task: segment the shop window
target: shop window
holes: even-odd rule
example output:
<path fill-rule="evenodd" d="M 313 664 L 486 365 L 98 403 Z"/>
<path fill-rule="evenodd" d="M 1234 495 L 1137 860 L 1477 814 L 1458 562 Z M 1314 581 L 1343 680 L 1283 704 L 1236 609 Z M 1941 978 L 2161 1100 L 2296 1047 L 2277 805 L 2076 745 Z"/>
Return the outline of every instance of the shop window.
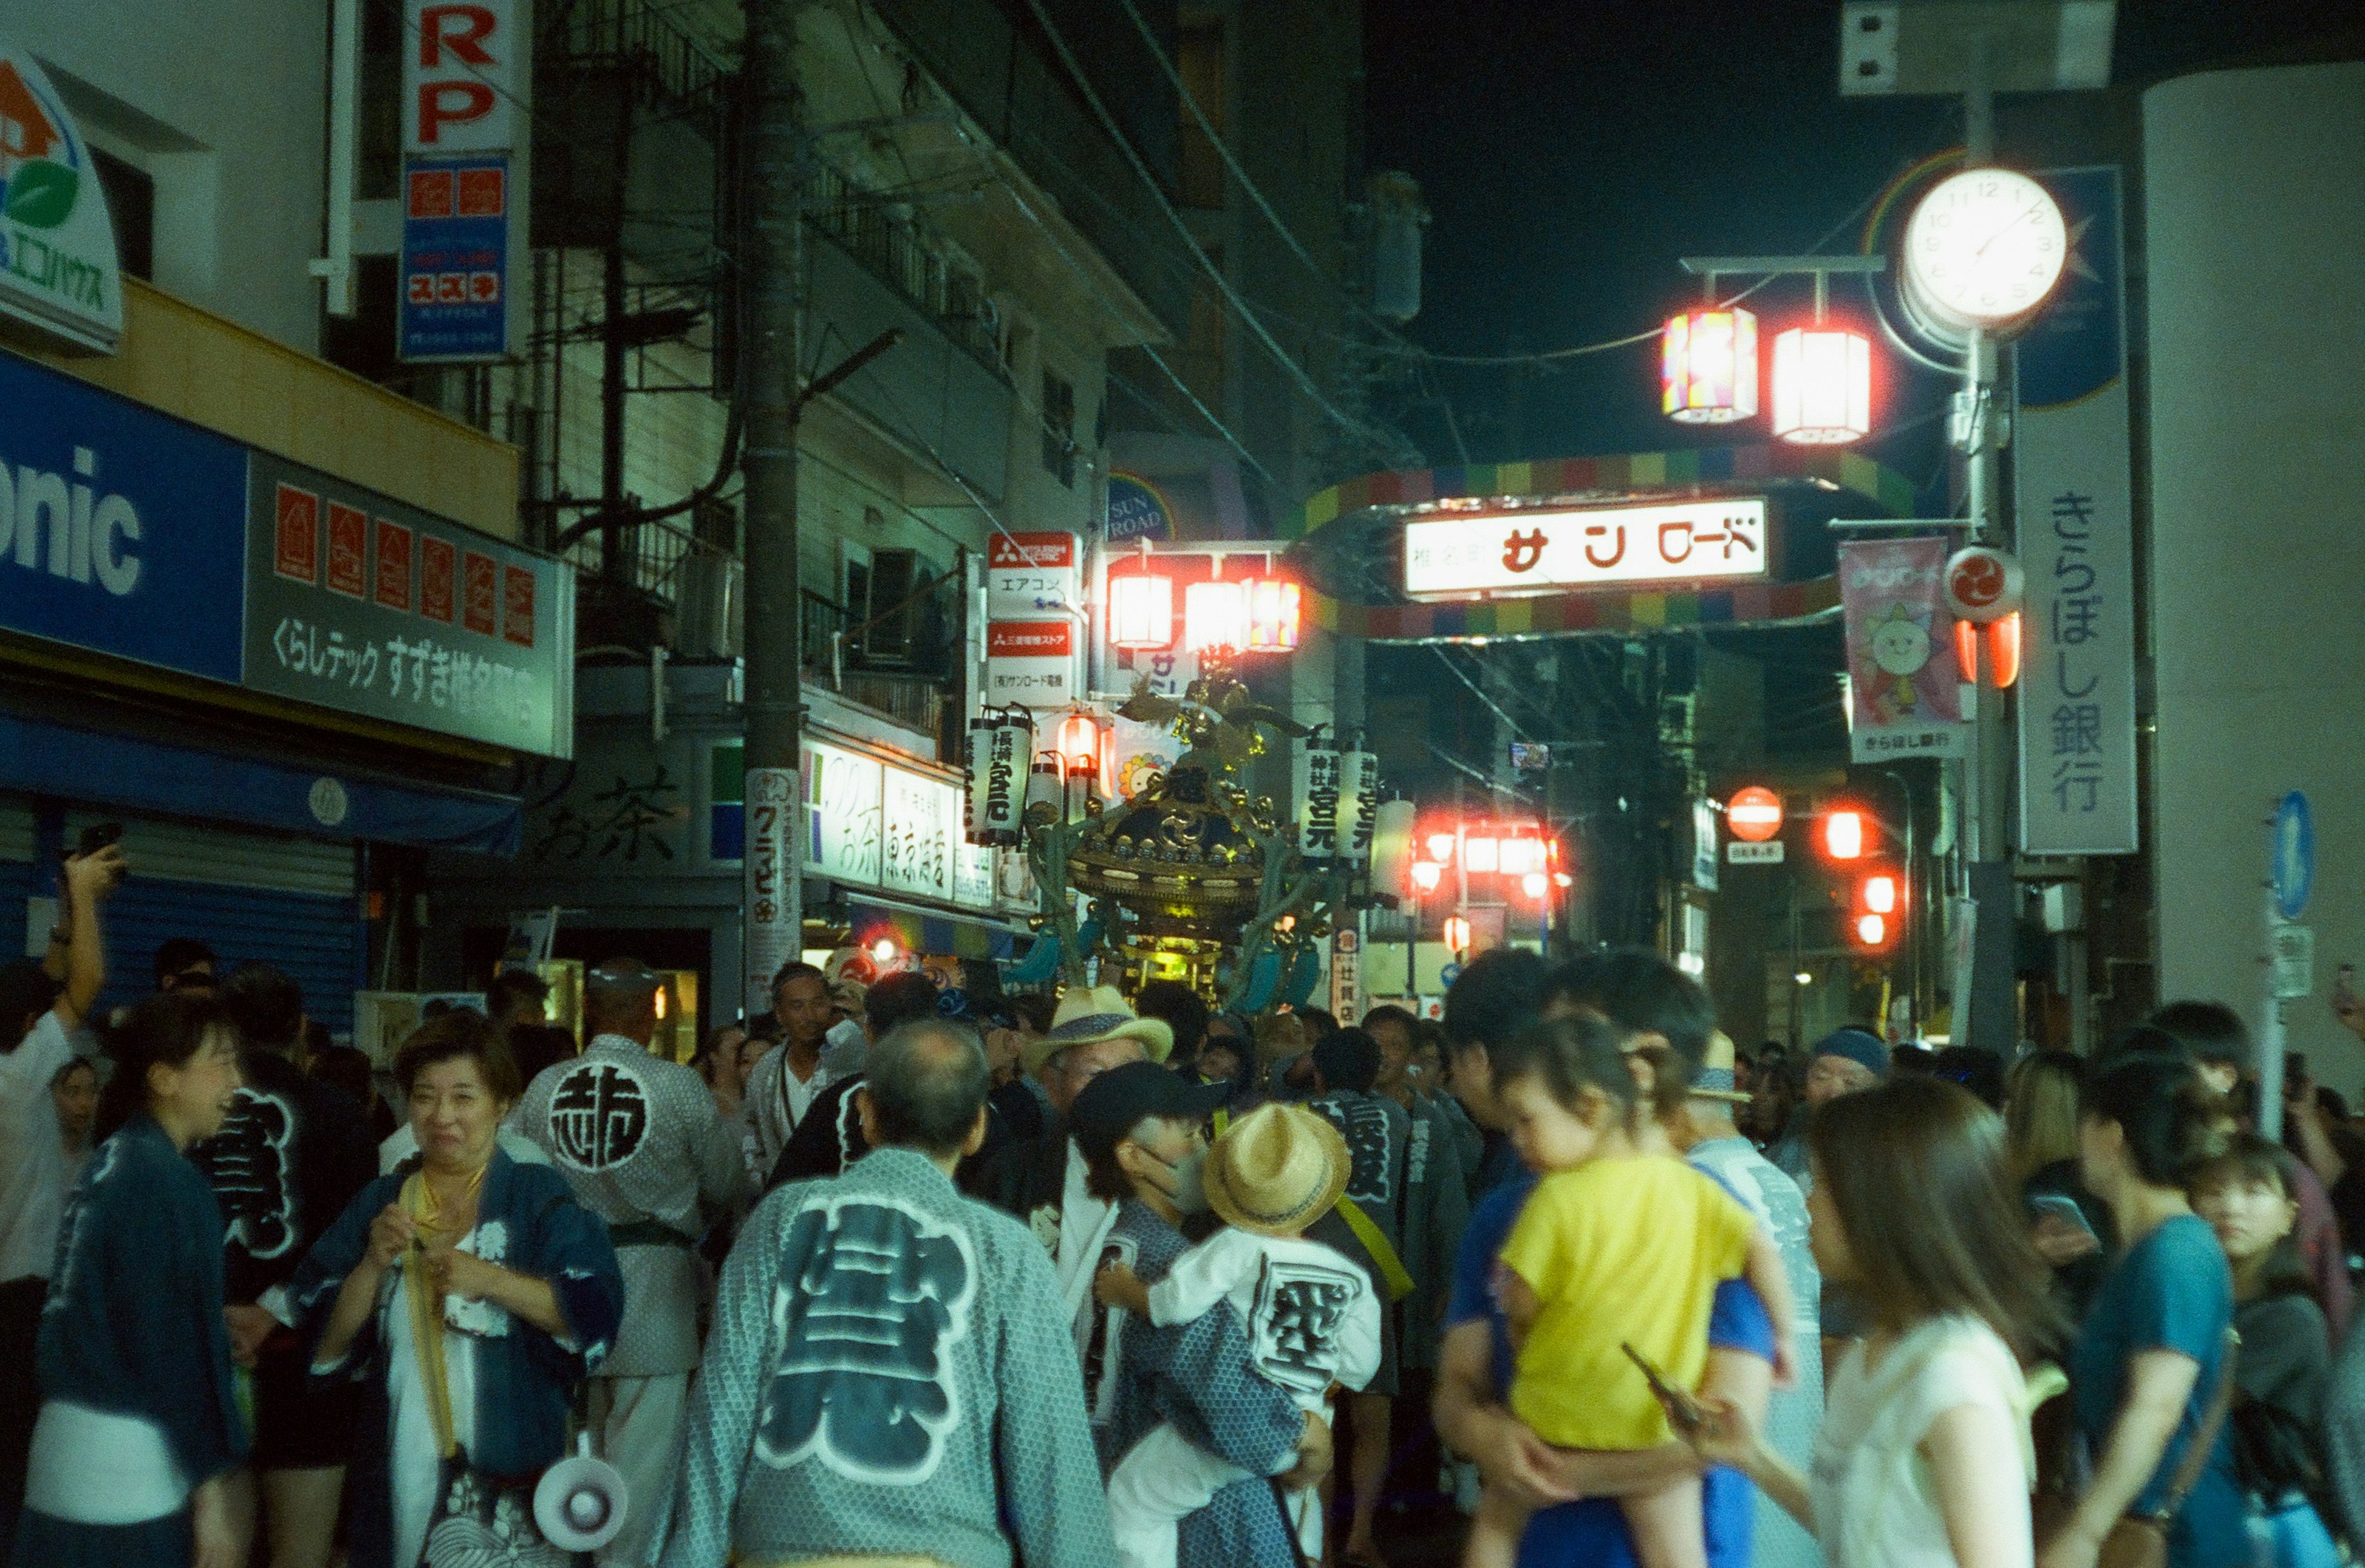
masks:
<path fill-rule="evenodd" d="M 155 248 L 155 185 L 151 174 L 94 145 L 90 150 L 115 230 L 120 268 L 125 274 L 152 282 Z"/>
<path fill-rule="evenodd" d="M 1177 38 L 1177 68 L 1188 98 L 1179 106 L 1180 191 L 1182 205 L 1193 208 L 1221 209 L 1226 204 L 1226 173 L 1219 151 L 1200 125 L 1200 116 L 1220 137 L 1225 131 L 1226 44 L 1222 21 L 1185 22 Z"/>
<path fill-rule="evenodd" d="M 1043 430 L 1042 458 L 1044 468 L 1066 487 L 1073 487 L 1077 455 L 1075 392 L 1072 384 L 1046 370 L 1042 379 L 1041 414 Z"/>

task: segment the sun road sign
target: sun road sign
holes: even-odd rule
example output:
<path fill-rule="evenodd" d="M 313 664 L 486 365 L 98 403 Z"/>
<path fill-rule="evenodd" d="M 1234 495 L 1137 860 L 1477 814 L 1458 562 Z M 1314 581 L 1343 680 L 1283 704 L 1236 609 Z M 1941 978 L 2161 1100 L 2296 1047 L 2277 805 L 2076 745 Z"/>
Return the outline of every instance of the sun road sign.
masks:
<path fill-rule="evenodd" d="M 1404 589 L 1412 597 L 1462 595 L 1519 596 L 1641 582 L 1757 578 L 1767 575 L 1766 502 L 1760 497 L 1664 505 L 1575 510 L 1534 510 L 1481 515 L 1450 514 L 1415 519 L 1404 526 Z"/>

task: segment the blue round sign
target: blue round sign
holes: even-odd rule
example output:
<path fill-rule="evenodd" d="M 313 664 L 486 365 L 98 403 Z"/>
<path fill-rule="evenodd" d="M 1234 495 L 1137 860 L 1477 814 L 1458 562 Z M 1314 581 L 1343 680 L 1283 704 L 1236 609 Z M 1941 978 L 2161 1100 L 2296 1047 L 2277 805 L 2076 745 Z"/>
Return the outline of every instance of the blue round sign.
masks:
<path fill-rule="evenodd" d="M 1459 979 L 1463 971 L 1463 966 L 1457 962 L 1448 962 L 1440 970 L 1440 982 L 1449 987 Z"/>
<path fill-rule="evenodd" d="M 2274 823 L 2270 858 L 2273 894 L 2278 913 L 2284 921 L 2296 921 L 2302 916 L 2311 897 L 2315 867 L 2315 842 L 2311 808 L 2306 795 L 2294 790 L 2282 800 Z"/>

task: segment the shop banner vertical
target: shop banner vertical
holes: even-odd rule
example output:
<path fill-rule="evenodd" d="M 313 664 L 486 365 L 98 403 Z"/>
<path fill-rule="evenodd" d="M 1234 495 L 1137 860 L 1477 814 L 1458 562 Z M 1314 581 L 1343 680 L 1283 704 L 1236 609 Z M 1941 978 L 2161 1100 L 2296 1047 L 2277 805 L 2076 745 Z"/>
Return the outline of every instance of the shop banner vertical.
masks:
<path fill-rule="evenodd" d="M 2125 372 L 2122 189 L 2116 166 L 2057 171 L 2038 176 L 2064 209 L 2073 249 L 2055 297 L 2016 350 L 2014 463 L 2020 554 L 2026 571 L 2024 672 L 2017 703 L 2022 846 L 2027 853 L 2055 855 L 2132 854 L 2137 850 L 2135 634 L 2129 393 Z"/>
<path fill-rule="evenodd" d="M 801 794 L 796 768 L 747 768 L 745 774 L 745 1006 L 749 1016 L 770 1010 L 772 980 L 785 964 L 801 958 L 801 890 L 796 838 Z"/>
<path fill-rule="evenodd" d="M 475 363 L 504 358 L 517 339 L 511 262 L 524 252 L 524 148 L 530 144 L 531 8 L 525 0 L 403 0 L 401 99 L 404 206 L 398 281 L 398 353 L 410 363 Z"/>
<path fill-rule="evenodd" d="M 1851 743 L 1853 761 L 1872 762 L 1911 757 L 1956 757 L 1966 748 L 1954 645 L 1954 620 L 1944 600 L 1943 577 L 1949 543 L 1941 538 L 1918 538 L 1842 544 L 1839 553 L 1847 662 L 1852 685 Z"/>

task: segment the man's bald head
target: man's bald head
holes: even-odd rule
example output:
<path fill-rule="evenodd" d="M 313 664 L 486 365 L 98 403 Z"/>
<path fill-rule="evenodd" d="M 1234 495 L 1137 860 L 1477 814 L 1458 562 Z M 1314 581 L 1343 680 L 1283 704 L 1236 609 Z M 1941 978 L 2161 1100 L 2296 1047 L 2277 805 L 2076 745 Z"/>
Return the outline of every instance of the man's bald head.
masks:
<path fill-rule="evenodd" d="M 907 1022 L 891 1028 L 870 1047 L 865 1063 L 866 1134 L 875 1145 L 908 1147 L 939 1159 L 970 1151 L 981 1135 L 991 1075 L 981 1039 L 970 1026 L 950 1019 L 930 1018 Z"/>
<path fill-rule="evenodd" d="M 647 1047 L 655 1036 L 657 1015 L 657 996 L 665 982 L 664 976 L 636 958 L 623 958 L 606 960 L 585 974 L 583 996 L 584 1020 L 588 1036 L 618 1035 Z"/>

